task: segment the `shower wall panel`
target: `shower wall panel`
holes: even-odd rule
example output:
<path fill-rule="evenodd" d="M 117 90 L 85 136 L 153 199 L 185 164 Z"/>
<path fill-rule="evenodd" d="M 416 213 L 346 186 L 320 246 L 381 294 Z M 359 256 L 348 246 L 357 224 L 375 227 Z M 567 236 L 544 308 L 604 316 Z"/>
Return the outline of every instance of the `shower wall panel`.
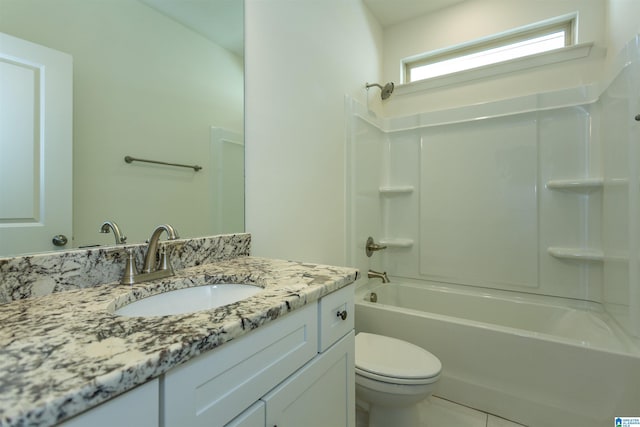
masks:
<path fill-rule="evenodd" d="M 601 191 L 584 192 L 562 191 L 547 188 L 548 181 L 568 179 L 586 179 L 599 172 L 592 167 L 599 162 L 592 143 L 592 116 L 589 108 L 581 106 L 508 114 L 503 114 L 503 104 L 486 108 L 485 114 L 461 118 L 460 111 L 440 112 L 436 115 L 404 121 L 415 124 L 406 130 L 388 131 L 384 152 L 386 166 L 380 180 L 382 186 L 413 189 L 409 191 L 381 195 L 384 240 L 390 243 L 389 249 L 382 254 L 383 267 L 392 275 L 450 283 L 530 292 L 598 301 L 602 299 L 602 263 L 553 257 L 548 251 L 551 246 L 584 249 L 600 247 Z"/>
<path fill-rule="evenodd" d="M 555 189 L 548 187 L 550 182 L 561 180 L 569 181 L 601 177 L 601 172 L 594 164 L 600 164 L 600 156 L 592 134 L 593 113 L 591 107 L 577 106 L 537 112 L 539 151 L 538 163 L 539 177 L 538 189 L 539 231 L 539 290 L 545 294 L 596 301 L 602 301 L 602 260 L 589 261 L 551 256 L 547 248 L 567 248 L 601 250 L 601 228 L 602 190 L 598 187 L 584 191 L 573 191 L 569 189 Z"/>
<path fill-rule="evenodd" d="M 536 121 L 530 116 L 521 116 L 514 118 L 501 118 L 428 129 L 423 132 L 420 219 L 420 274 L 427 279 L 468 285 L 538 287 L 538 215 L 536 195 L 537 179 L 537 146 Z"/>
<path fill-rule="evenodd" d="M 421 169 L 421 158 L 420 154 L 421 144 L 421 131 L 417 129 L 392 133 L 388 135 L 386 152 L 388 161 L 387 177 L 383 179 L 382 184 L 391 188 L 405 188 L 405 192 L 397 192 L 381 193 L 380 197 L 383 204 L 384 231 L 383 235 L 386 239 L 388 248 L 382 256 L 385 262 L 384 269 L 390 271 L 401 271 L 407 273 L 415 270 L 419 260 L 419 246 L 415 244 L 420 216 L 419 188 Z M 399 238 L 410 243 L 399 246 L 394 246 L 394 238 Z"/>
<path fill-rule="evenodd" d="M 604 298 L 607 308 L 630 334 L 640 337 L 640 120 L 635 119 L 640 111 L 640 36 L 632 40 L 620 54 L 618 60 L 625 65 L 609 86 L 601 98 L 604 177 L 603 225 L 604 247 L 604 275 L 605 279 Z"/>
<path fill-rule="evenodd" d="M 368 117 L 368 112 L 360 105 L 347 98 L 346 103 L 346 109 L 352 117 L 350 121 L 347 138 L 347 155 L 348 169 L 347 194 L 350 199 L 347 203 L 347 230 L 348 264 L 358 268 L 363 272 L 371 268 L 381 269 L 380 256 L 373 259 L 366 257 L 364 244 L 368 236 L 372 236 L 378 239 L 382 234 L 382 205 L 379 195 L 379 188 L 386 164 L 384 153 L 386 135 L 380 128 L 380 123 L 376 123 L 376 117 Z"/>

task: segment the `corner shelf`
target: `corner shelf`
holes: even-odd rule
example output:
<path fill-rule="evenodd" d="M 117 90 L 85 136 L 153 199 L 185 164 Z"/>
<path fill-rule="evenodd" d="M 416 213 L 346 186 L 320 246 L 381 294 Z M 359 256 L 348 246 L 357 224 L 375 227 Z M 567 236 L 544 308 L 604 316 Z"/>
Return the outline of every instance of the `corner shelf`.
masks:
<path fill-rule="evenodd" d="M 578 179 L 573 179 L 551 180 L 547 182 L 546 187 L 551 190 L 582 192 L 586 193 L 602 189 L 604 181 L 603 178 L 580 178 Z"/>
<path fill-rule="evenodd" d="M 378 240 L 380 244 L 392 248 L 407 248 L 412 247 L 414 243 L 413 239 L 403 238 L 386 238 Z"/>
<path fill-rule="evenodd" d="M 407 194 L 412 193 L 414 190 L 414 186 L 408 185 L 404 186 L 383 186 L 379 187 L 379 191 L 381 195 Z"/>
<path fill-rule="evenodd" d="M 604 260 L 604 255 L 603 251 L 599 249 L 587 248 L 559 247 L 549 247 L 547 250 L 550 255 L 556 258 L 582 261 L 589 262 L 599 262 Z"/>

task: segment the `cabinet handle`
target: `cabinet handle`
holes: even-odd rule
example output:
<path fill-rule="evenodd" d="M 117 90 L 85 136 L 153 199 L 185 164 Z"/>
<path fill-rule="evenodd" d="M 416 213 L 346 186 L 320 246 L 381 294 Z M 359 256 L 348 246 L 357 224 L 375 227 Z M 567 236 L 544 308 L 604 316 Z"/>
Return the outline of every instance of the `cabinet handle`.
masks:
<path fill-rule="evenodd" d="M 343 320 L 346 320 L 348 316 L 348 314 L 346 310 L 342 310 L 344 311 L 337 311 L 336 315 Z"/>

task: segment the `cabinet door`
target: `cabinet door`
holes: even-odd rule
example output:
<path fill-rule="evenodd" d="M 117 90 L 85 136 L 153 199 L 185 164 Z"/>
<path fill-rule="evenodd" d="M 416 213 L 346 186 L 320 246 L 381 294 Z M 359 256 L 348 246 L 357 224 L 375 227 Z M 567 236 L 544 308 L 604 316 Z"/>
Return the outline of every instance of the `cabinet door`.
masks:
<path fill-rule="evenodd" d="M 310 427 L 355 427 L 355 382 L 354 359 L 355 350 L 354 332 L 352 331 L 323 353 L 322 353 L 261 399 L 266 402 L 266 427 L 297 427 L 301 426 Z"/>
<path fill-rule="evenodd" d="M 317 355 L 317 304 L 309 304 L 248 334 L 233 340 L 214 350 L 191 360 L 167 372 L 163 381 L 163 421 L 165 427 L 205 427 L 224 425 L 258 400 L 276 385 L 284 380 Z"/>
<path fill-rule="evenodd" d="M 88 426 L 97 427 L 129 426 L 142 427 L 159 427 L 159 380 L 155 379 L 104 403 L 97 407 L 89 410 L 67 421 L 60 424 L 60 427 L 84 427 Z"/>
<path fill-rule="evenodd" d="M 263 401 L 259 401 L 250 407 L 227 424 L 223 427 L 265 427 L 265 405 Z"/>

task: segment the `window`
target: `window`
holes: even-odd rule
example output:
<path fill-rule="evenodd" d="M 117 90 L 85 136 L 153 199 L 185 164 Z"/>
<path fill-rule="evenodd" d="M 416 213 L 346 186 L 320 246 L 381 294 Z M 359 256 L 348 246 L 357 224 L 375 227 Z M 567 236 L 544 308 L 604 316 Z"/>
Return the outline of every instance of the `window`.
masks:
<path fill-rule="evenodd" d="M 405 76 L 404 82 L 408 83 L 480 67 L 549 51 L 573 45 L 573 30 L 575 18 L 550 25 L 539 26 L 535 28 L 521 29 L 506 35 L 449 49 L 404 62 Z"/>

